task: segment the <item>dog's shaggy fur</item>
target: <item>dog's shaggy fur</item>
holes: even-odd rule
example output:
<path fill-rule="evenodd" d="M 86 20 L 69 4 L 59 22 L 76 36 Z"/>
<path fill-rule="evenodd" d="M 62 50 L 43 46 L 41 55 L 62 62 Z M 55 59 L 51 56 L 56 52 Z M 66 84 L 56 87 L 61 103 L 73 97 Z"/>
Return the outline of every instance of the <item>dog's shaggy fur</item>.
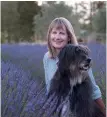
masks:
<path fill-rule="evenodd" d="M 80 45 L 74 45 L 68 44 L 67 46 L 62 49 L 58 57 L 59 58 L 58 67 L 58 68 L 51 82 L 50 90 L 48 96 L 48 101 L 50 98 L 49 106 L 51 106 L 52 111 L 48 110 L 51 114 L 47 116 L 50 117 L 51 115 L 55 115 L 55 113 L 59 113 L 53 117 L 104 117 L 103 113 L 101 111 L 92 98 L 92 91 L 91 82 L 89 76 L 88 71 L 91 65 L 91 58 L 89 58 L 89 50 L 86 46 Z M 53 102 L 53 107 L 52 105 Z M 52 97 L 53 95 L 53 99 Z"/>

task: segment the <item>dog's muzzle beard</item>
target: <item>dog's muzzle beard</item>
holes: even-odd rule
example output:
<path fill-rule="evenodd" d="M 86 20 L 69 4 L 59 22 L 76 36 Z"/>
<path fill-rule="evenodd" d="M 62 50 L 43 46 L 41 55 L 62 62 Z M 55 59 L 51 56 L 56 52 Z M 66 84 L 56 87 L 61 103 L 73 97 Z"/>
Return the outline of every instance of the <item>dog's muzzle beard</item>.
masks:
<path fill-rule="evenodd" d="M 90 70 L 88 69 L 92 66 L 92 62 L 91 58 L 87 58 L 86 60 L 80 63 L 79 68 L 81 71 L 85 71 Z"/>

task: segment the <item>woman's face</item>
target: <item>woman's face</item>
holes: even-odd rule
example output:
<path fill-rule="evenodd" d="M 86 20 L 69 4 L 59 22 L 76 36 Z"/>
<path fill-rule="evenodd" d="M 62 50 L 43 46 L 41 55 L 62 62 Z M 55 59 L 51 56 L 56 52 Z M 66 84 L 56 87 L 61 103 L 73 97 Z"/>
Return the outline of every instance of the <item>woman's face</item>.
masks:
<path fill-rule="evenodd" d="M 62 29 L 61 27 L 57 28 L 59 27 L 54 27 L 50 33 L 50 42 L 52 46 L 56 49 L 62 49 L 68 42 L 68 35 L 65 27 L 64 25 Z"/>

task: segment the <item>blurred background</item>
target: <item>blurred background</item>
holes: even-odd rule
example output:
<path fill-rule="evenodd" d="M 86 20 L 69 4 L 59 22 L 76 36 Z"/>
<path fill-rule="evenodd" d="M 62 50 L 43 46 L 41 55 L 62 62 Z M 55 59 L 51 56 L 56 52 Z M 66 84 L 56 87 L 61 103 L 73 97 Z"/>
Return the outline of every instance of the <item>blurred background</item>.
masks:
<path fill-rule="evenodd" d="M 62 16 L 68 19 L 72 24 L 74 28 L 77 37 L 82 39 L 85 41 L 91 40 L 87 37 L 91 36 L 91 39 L 96 40 L 104 41 L 106 40 L 105 36 L 106 30 L 106 2 L 102 1 L 97 1 L 93 2 L 87 1 L 81 1 L 77 2 L 71 1 L 66 2 L 48 1 L 47 2 L 43 1 L 38 1 L 40 2 L 34 1 L 1 1 L 1 42 L 4 43 L 8 43 L 27 42 L 36 42 L 40 41 L 42 42 L 46 41 L 46 33 L 49 25 L 54 18 Z"/>
<path fill-rule="evenodd" d="M 47 50 L 46 34 L 48 29 L 48 27 L 52 20 L 57 17 L 65 17 L 70 21 L 74 28 L 75 33 L 79 43 L 87 45 L 91 51 L 90 55 L 93 61 L 92 68 L 95 79 L 98 86 L 100 87 L 102 95 L 102 99 L 106 105 L 106 1 L 96 1 L 92 2 L 84 1 L 60 1 L 62 2 L 56 1 L 1 1 L 1 69 L 1 117 L 35 117 L 40 110 L 40 106 L 43 102 L 45 98 L 45 91 L 46 91 L 44 79 L 43 57 Z"/>

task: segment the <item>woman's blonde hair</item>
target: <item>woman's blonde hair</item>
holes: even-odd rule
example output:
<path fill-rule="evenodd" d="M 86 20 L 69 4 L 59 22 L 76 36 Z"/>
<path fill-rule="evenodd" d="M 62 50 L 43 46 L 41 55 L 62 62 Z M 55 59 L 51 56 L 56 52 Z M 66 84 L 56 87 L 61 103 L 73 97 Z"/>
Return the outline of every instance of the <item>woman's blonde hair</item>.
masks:
<path fill-rule="evenodd" d="M 67 19 L 63 17 L 58 17 L 60 18 L 55 18 L 51 23 L 49 26 L 47 34 L 48 47 L 49 55 L 51 58 L 55 58 L 56 56 L 55 48 L 51 46 L 50 39 L 50 34 L 52 30 L 55 26 L 57 26 L 61 28 L 63 28 L 63 26 L 65 26 L 68 36 L 68 44 L 71 44 L 69 43 L 74 44 L 78 44 L 77 39 L 75 35 L 74 30 L 71 24 Z"/>

